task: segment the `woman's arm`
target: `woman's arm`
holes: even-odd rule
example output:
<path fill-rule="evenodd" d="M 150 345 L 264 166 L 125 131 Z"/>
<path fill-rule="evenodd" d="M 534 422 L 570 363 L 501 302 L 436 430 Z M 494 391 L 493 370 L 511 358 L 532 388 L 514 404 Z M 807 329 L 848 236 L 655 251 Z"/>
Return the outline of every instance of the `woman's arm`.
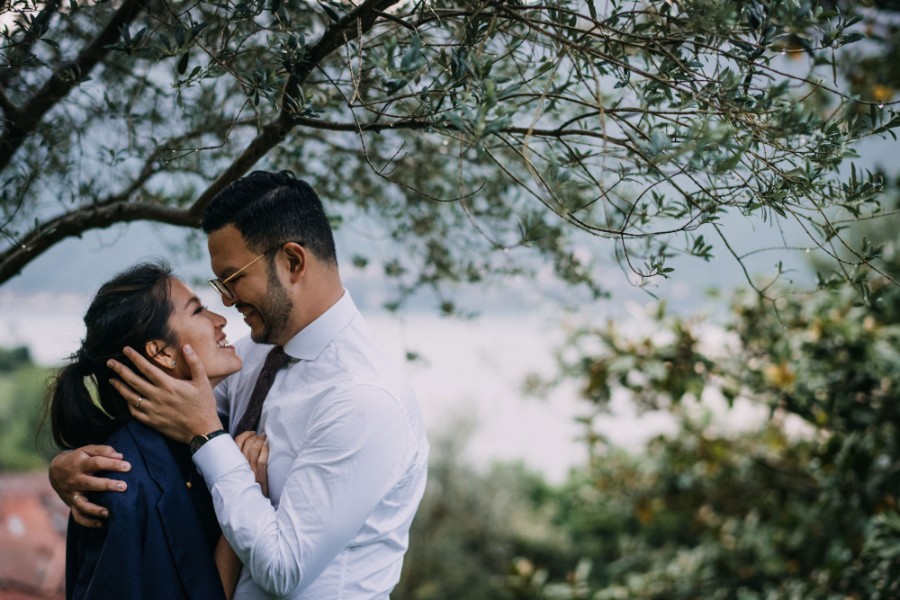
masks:
<path fill-rule="evenodd" d="M 222 583 L 225 592 L 226 600 L 230 600 L 233 596 L 243 565 L 229 544 L 224 536 L 220 536 L 218 543 L 214 552 L 214 558 Z"/>

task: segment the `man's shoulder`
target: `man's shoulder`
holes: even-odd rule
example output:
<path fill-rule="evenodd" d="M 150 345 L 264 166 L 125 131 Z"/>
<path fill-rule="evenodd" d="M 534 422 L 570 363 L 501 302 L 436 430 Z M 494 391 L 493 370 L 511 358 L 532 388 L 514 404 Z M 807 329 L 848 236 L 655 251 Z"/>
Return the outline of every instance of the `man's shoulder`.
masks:
<path fill-rule="evenodd" d="M 331 349 L 333 353 L 325 359 L 334 361 L 336 370 L 340 372 L 339 381 L 335 387 L 336 394 L 370 402 L 378 399 L 382 402 L 396 403 L 400 409 L 407 413 L 414 412 L 406 417 L 418 417 L 418 402 L 406 372 L 401 365 L 399 358 L 391 355 L 379 342 L 362 318 L 354 320 L 336 340 Z"/>

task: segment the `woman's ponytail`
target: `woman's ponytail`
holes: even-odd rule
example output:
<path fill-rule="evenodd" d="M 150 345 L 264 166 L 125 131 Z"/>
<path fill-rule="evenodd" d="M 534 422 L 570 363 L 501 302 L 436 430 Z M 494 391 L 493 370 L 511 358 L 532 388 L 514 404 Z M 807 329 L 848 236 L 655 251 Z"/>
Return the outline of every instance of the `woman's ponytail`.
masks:
<path fill-rule="evenodd" d="M 96 402 L 89 389 L 88 384 L 94 374 L 89 360 L 82 349 L 71 357 L 73 362 L 59 370 L 53 381 L 50 395 L 48 412 L 54 441 L 60 448 L 74 448 L 103 439 L 118 425 Z"/>

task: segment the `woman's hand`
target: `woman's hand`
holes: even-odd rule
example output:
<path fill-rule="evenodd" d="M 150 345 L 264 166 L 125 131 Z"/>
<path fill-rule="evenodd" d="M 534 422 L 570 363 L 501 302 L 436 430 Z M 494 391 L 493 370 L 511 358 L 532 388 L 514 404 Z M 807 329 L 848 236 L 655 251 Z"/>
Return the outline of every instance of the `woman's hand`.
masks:
<path fill-rule="evenodd" d="M 246 458 L 255 475 L 256 480 L 261 487 L 263 494 L 268 498 L 267 471 L 267 464 L 269 452 L 265 434 L 258 435 L 254 432 L 250 431 L 246 431 L 238 435 L 234 440 Z"/>

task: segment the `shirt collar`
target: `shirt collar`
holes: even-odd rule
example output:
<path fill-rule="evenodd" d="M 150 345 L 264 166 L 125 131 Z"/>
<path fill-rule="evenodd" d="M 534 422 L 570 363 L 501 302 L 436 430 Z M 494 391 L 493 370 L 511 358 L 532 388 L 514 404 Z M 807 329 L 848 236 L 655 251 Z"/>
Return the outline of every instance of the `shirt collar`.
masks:
<path fill-rule="evenodd" d="M 337 302 L 315 320 L 299 332 L 284 345 L 284 351 L 292 358 L 303 360 L 315 360 L 319 355 L 331 342 L 352 320 L 358 311 L 347 289 Z"/>

